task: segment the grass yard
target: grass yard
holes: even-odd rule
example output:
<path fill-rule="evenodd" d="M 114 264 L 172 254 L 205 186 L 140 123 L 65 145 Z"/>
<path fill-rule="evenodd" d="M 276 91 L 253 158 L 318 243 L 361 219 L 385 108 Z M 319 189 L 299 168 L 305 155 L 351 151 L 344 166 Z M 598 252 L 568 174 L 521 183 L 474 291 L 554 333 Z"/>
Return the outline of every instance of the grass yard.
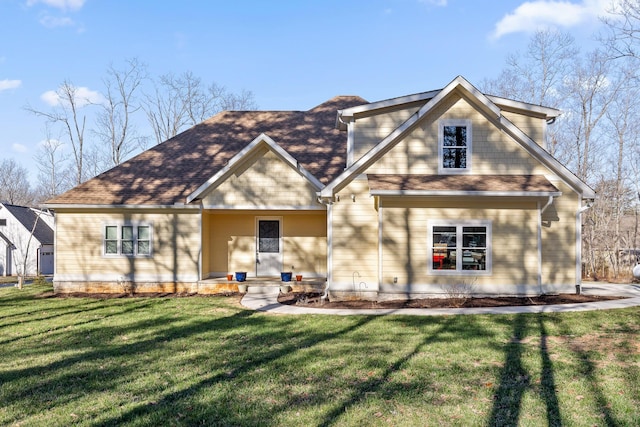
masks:
<path fill-rule="evenodd" d="M 437 317 L 389 316 L 336 317 L 325 315 L 290 316 L 262 314 L 241 308 L 238 297 L 189 297 L 96 299 L 44 298 L 40 295 L 52 289 L 44 285 L 30 285 L 21 291 L 12 287 L 0 288 L 0 425 L 48 426 L 85 425 L 263 425 L 338 426 L 389 425 L 404 426 L 495 425 L 640 426 L 640 308 L 582 313 Z"/>

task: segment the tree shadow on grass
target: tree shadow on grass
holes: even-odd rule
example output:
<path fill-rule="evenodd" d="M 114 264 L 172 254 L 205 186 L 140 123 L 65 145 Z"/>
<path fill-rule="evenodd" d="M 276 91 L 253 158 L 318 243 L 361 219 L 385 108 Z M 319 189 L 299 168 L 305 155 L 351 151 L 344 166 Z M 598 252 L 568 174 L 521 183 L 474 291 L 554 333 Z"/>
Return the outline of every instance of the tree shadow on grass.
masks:
<path fill-rule="evenodd" d="M 79 314 L 86 314 L 90 312 L 100 312 L 104 310 L 104 304 L 98 301 L 91 301 L 81 304 L 71 305 L 56 309 L 49 309 L 41 310 L 41 312 L 46 313 L 54 312 L 54 314 L 43 316 L 38 316 L 39 312 L 33 312 L 31 318 L 27 320 L 20 320 L 8 323 L 4 323 L 0 326 L 0 330 L 17 325 L 24 326 L 25 324 L 32 323 L 38 324 L 65 316 L 71 316 Z M 99 321 L 109 317 L 120 315 L 140 309 L 148 306 L 152 303 L 145 301 L 124 300 L 121 305 L 124 309 L 119 311 L 97 316 L 92 319 L 80 322 L 74 322 L 73 327 Z M 31 334 L 15 336 L 9 339 L 0 340 L 0 345 L 5 345 L 16 341 L 34 336 L 42 333 L 44 331 L 35 331 Z M 56 327 L 51 327 L 44 323 L 47 334 L 59 329 L 66 329 L 68 325 Z M 20 314 L 23 316 L 30 314 L 30 312 Z"/>
<path fill-rule="evenodd" d="M 562 425 L 561 413 L 558 399 L 553 366 L 549 352 L 547 331 L 544 322 L 544 314 L 517 314 L 513 321 L 513 333 L 510 341 L 506 345 L 505 361 L 500 375 L 499 384 L 494 397 L 494 404 L 488 425 L 495 426 L 509 426 L 518 425 L 523 397 L 527 391 L 535 388 L 531 383 L 531 375 L 523 365 L 523 361 L 525 350 L 525 339 L 527 335 L 527 330 L 537 327 L 540 335 L 539 352 L 541 363 L 540 386 L 538 390 L 546 408 L 547 425 L 552 426 Z M 532 324 L 535 318 L 537 325 Z"/>
<path fill-rule="evenodd" d="M 506 345 L 505 359 L 499 381 L 498 387 L 494 396 L 494 403 L 489 423 L 492 426 L 513 426 L 518 424 L 523 396 L 526 390 L 530 385 L 530 377 L 522 364 L 523 353 L 522 340 L 526 336 L 527 322 L 528 318 L 524 315 L 516 315 L 513 321 L 513 334 L 510 340 Z"/>
<path fill-rule="evenodd" d="M 273 362 L 302 348 L 308 349 L 314 346 L 350 333 L 372 321 L 376 317 L 362 317 L 345 327 L 335 330 L 324 330 L 313 333 L 302 331 L 286 331 L 287 325 L 283 324 L 272 332 L 259 334 L 243 343 L 243 348 L 253 350 L 245 357 L 238 357 L 216 373 L 212 369 L 212 374 L 193 385 L 164 395 L 160 400 L 149 404 L 141 404 L 118 416 L 101 421 L 101 424 L 112 425 L 120 425 L 140 422 L 141 419 L 158 419 L 158 411 L 167 412 L 166 416 L 175 418 L 175 409 L 179 407 L 189 407 L 190 412 L 199 414 L 210 425 L 271 425 L 271 419 L 278 414 L 270 410 L 243 413 L 232 410 L 226 398 L 212 398 L 206 407 L 199 406 L 197 402 L 189 400 L 194 396 L 225 383 L 231 383 L 237 378 L 260 369 Z M 223 324 L 200 325 L 197 329 L 213 327 L 220 328 L 237 326 L 238 318 L 252 316 L 253 311 L 239 313 L 226 319 Z M 242 326 L 258 327 L 260 323 L 271 322 L 274 318 L 258 317 Z M 286 343 L 277 347 L 265 347 L 264 345 L 270 342 L 282 341 L 286 337 Z M 189 335 L 191 330 L 176 331 L 181 335 Z"/>

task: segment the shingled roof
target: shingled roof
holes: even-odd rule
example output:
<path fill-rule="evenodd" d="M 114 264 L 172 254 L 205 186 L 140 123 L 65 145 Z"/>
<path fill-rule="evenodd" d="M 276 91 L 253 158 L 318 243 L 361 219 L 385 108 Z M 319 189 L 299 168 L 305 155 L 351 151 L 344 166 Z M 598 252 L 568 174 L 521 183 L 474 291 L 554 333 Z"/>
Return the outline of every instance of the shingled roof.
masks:
<path fill-rule="evenodd" d="M 436 193 L 440 192 L 497 193 L 506 193 L 556 194 L 560 191 L 542 175 L 390 175 L 368 174 L 368 182 L 372 194 L 383 194 L 421 192 Z"/>
<path fill-rule="evenodd" d="M 337 110 L 368 103 L 358 96 L 337 96 L 307 111 L 228 111 L 222 112 L 162 143 L 76 187 L 61 195 L 47 201 L 48 205 L 172 205 L 185 202 L 187 196 L 226 165 L 230 159 L 261 134 L 266 134 L 292 156 L 308 171 L 325 185 L 341 173 L 346 165 L 346 133 L 336 129 Z"/>

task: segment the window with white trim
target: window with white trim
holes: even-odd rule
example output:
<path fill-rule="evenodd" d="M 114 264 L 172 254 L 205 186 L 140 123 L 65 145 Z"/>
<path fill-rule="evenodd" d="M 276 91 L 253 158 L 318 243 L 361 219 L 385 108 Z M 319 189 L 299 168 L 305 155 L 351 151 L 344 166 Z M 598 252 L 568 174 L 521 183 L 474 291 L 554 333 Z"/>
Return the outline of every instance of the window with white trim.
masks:
<path fill-rule="evenodd" d="M 141 224 L 137 225 L 129 224 L 121 225 L 104 225 L 104 255 L 121 255 L 131 257 L 139 256 L 144 257 L 151 256 L 152 252 L 151 236 L 152 230 L 152 226 L 148 224 Z"/>
<path fill-rule="evenodd" d="M 491 269 L 491 222 L 482 220 L 470 221 L 447 221 L 435 221 L 429 225 L 428 243 L 430 247 L 429 271 L 433 273 L 457 273 L 468 274 L 489 273 Z"/>
<path fill-rule="evenodd" d="M 459 173 L 465 173 L 471 171 L 471 155 L 472 131 L 471 120 L 451 119 L 444 119 L 439 122 L 438 136 L 439 172 L 444 174 Z"/>

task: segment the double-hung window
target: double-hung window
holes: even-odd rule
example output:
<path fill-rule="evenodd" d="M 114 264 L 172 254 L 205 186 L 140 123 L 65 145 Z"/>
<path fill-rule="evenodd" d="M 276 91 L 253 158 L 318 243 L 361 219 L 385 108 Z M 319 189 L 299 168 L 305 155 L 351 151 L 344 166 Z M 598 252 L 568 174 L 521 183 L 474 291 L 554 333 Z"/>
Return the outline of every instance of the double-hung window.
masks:
<path fill-rule="evenodd" d="M 430 222 L 428 241 L 430 248 L 429 271 L 438 274 L 458 273 L 467 274 L 488 274 L 491 270 L 491 222 L 482 220 L 470 221 L 463 221 L 447 220 Z"/>
<path fill-rule="evenodd" d="M 438 137 L 439 172 L 445 174 L 466 173 L 471 171 L 471 155 L 472 131 L 471 120 L 449 119 L 444 119 L 439 122 Z"/>
<path fill-rule="evenodd" d="M 140 224 L 138 225 L 127 224 L 123 225 L 105 225 L 104 230 L 104 255 L 140 256 L 151 256 L 152 251 L 151 238 L 152 227 L 148 224 Z"/>

